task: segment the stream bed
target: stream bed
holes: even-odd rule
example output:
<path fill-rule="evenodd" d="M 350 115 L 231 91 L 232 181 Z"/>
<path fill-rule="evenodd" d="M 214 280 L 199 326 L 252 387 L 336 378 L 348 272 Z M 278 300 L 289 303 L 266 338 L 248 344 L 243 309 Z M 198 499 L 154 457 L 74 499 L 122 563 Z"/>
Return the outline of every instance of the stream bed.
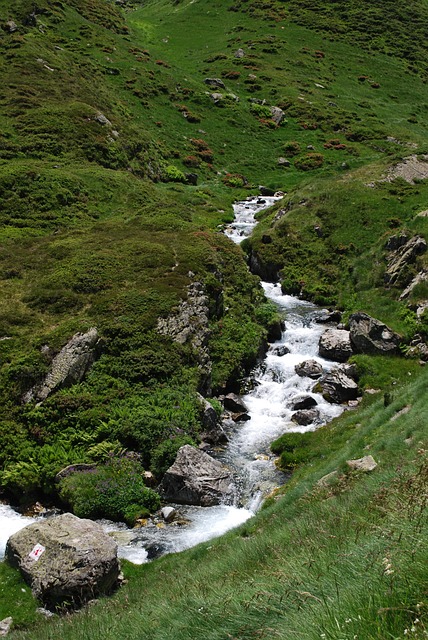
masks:
<path fill-rule="evenodd" d="M 139 565 L 163 554 L 181 551 L 218 536 L 243 523 L 257 511 L 266 496 L 276 487 L 284 483 L 286 477 L 276 469 L 270 449 L 271 442 L 285 432 L 310 431 L 338 416 L 344 407 L 326 402 L 321 395 L 311 391 L 316 381 L 307 377 L 298 377 L 294 366 L 308 359 L 317 360 L 327 372 L 335 363 L 318 357 L 318 340 L 326 327 L 316 322 L 319 309 L 313 304 L 282 293 L 279 284 L 262 282 L 266 297 L 276 304 L 286 326 L 279 340 L 270 345 L 265 359 L 252 374 L 252 390 L 242 397 L 251 419 L 245 422 L 227 424 L 229 442 L 222 448 L 212 454 L 229 467 L 237 478 L 238 496 L 234 506 L 221 505 L 212 507 L 173 505 L 180 516 L 170 524 L 149 520 L 145 527 L 130 529 L 124 525 L 103 521 L 102 525 L 119 543 L 119 556 Z M 255 197 L 234 204 L 235 221 L 226 229 L 226 235 L 237 244 L 250 235 L 256 223 L 255 214 L 273 204 L 278 197 Z M 35 520 L 21 516 L 6 505 L 0 505 L 0 558 L 3 554 L 7 538 L 15 531 Z M 300 426 L 291 421 L 293 399 L 302 395 L 311 395 L 317 403 L 318 418 L 308 426 Z"/>

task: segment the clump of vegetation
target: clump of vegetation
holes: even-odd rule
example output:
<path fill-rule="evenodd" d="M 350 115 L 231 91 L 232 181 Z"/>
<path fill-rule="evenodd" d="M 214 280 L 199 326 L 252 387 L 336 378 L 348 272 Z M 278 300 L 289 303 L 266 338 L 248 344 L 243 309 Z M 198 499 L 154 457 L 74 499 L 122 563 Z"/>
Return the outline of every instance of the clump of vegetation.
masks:
<path fill-rule="evenodd" d="M 271 444 L 271 449 L 274 454 L 279 455 L 279 459 L 277 462 L 278 467 L 285 471 L 293 470 L 296 467 L 309 461 L 313 455 L 310 447 L 312 434 L 310 433 L 286 433 Z"/>
<path fill-rule="evenodd" d="M 283 152 L 286 157 L 292 157 L 299 154 L 301 150 L 300 144 L 296 141 L 289 141 L 283 145 Z"/>
<path fill-rule="evenodd" d="M 244 175 L 239 174 L 228 173 L 221 179 L 226 186 L 234 188 L 243 188 L 248 182 Z"/>
<path fill-rule="evenodd" d="M 183 160 L 183 164 L 188 167 L 191 168 L 196 168 L 200 166 L 201 162 L 201 158 L 193 155 L 187 155 Z"/>
<path fill-rule="evenodd" d="M 115 521 L 124 521 L 131 526 L 135 525 L 135 520 L 157 510 L 160 505 L 160 497 L 156 492 L 145 486 L 141 464 L 128 453 L 121 457 L 113 457 L 106 463 L 98 466 L 91 470 L 76 472 L 61 480 L 59 494 L 62 500 L 70 506 L 74 514 L 83 518 L 106 518 Z"/>
<path fill-rule="evenodd" d="M 300 157 L 295 160 L 294 164 L 296 168 L 302 171 L 307 171 L 317 169 L 323 165 L 324 161 L 324 156 L 320 153 L 308 153 L 304 156 Z"/>
<path fill-rule="evenodd" d="M 178 450 L 185 445 L 190 445 L 195 446 L 195 441 L 188 436 L 178 436 L 172 439 L 172 438 L 162 441 L 152 452 L 151 461 L 151 470 L 155 476 L 160 479 L 164 475 L 168 468 L 172 465 L 176 458 Z"/>
<path fill-rule="evenodd" d="M 174 165 L 169 165 L 165 167 L 163 174 L 163 180 L 166 182 L 186 182 L 186 177 L 184 173 Z"/>

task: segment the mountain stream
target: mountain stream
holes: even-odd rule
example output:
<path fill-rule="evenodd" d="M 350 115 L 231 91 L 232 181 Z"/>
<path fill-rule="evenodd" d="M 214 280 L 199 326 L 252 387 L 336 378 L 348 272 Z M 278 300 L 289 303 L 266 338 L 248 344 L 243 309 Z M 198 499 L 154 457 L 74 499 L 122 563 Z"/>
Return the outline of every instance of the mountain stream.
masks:
<path fill-rule="evenodd" d="M 130 529 L 124 525 L 102 521 L 103 526 L 119 543 L 119 556 L 137 564 L 143 563 L 162 554 L 181 551 L 220 535 L 244 522 L 256 512 L 267 495 L 277 486 L 284 483 L 285 476 L 276 469 L 270 447 L 272 441 L 287 431 L 311 431 L 343 412 L 342 406 L 327 403 L 320 394 L 313 393 L 314 380 L 307 377 L 299 377 L 295 372 L 295 365 L 312 358 L 328 370 L 335 364 L 318 356 L 318 340 L 326 327 L 316 323 L 317 307 L 313 304 L 282 293 L 279 284 L 262 282 L 266 297 L 277 305 L 286 325 L 279 340 L 270 346 L 265 359 L 252 374 L 252 388 L 243 398 L 252 419 L 236 424 L 231 421 L 225 425 L 229 440 L 223 448 L 215 452 L 215 457 L 225 463 L 235 474 L 239 495 L 234 506 L 221 505 L 212 507 L 202 507 L 175 505 L 179 517 L 170 524 L 150 519 L 145 527 Z M 278 197 L 252 197 L 234 205 L 235 220 L 224 232 L 237 244 L 250 235 L 256 223 L 255 214 L 272 205 Z M 293 399 L 304 394 L 313 396 L 317 403 L 318 419 L 308 426 L 300 426 L 290 421 L 293 410 L 289 407 Z M 5 544 L 11 534 L 34 520 L 20 515 L 7 505 L 0 505 L 0 558 L 4 553 Z"/>

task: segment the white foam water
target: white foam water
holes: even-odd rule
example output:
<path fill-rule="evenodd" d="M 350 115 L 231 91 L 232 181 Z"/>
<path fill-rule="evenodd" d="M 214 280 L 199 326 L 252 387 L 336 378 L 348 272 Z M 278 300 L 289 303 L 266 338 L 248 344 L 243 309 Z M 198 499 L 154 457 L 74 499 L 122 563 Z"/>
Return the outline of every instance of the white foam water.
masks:
<path fill-rule="evenodd" d="M 3 559 L 5 551 L 6 544 L 9 537 L 29 524 L 33 523 L 36 519 L 23 516 L 16 511 L 11 506 L 4 504 L 0 504 L 0 560 Z"/>

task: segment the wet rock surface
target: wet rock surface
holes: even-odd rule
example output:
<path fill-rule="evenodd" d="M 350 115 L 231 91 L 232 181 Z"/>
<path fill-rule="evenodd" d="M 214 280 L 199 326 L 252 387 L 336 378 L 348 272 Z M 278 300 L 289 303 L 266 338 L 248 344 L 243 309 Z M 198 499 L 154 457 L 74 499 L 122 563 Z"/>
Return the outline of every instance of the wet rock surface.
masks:
<path fill-rule="evenodd" d="M 300 410 L 309 409 L 317 405 L 316 400 L 312 396 L 308 395 L 303 395 L 292 399 L 290 406 L 292 410 Z"/>
<path fill-rule="evenodd" d="M 249 410 L 241 397 L 234 393 L 230 393 L 225 396 L 223 400 L 223 404 L 226 409 L 235 413 L 245 413 Z"/>
<path fill-rule="evenodd" d="M 308 426 L 315 423 L 319 420 L 319 412 L 315 409 L 307 409 L 305 410 L 300 410 L 294 413 L 291 418 L 292 422 L 302 426 Z"/>
<path fill-rule="evenodd" d="M 298 364 L 295 367 L 295 371 L 298 376 L 303 377 L 308 377 L 314 379 L 321 377 L 323 373 L 323 367 L 315 360 L 311 359 Z"/>

